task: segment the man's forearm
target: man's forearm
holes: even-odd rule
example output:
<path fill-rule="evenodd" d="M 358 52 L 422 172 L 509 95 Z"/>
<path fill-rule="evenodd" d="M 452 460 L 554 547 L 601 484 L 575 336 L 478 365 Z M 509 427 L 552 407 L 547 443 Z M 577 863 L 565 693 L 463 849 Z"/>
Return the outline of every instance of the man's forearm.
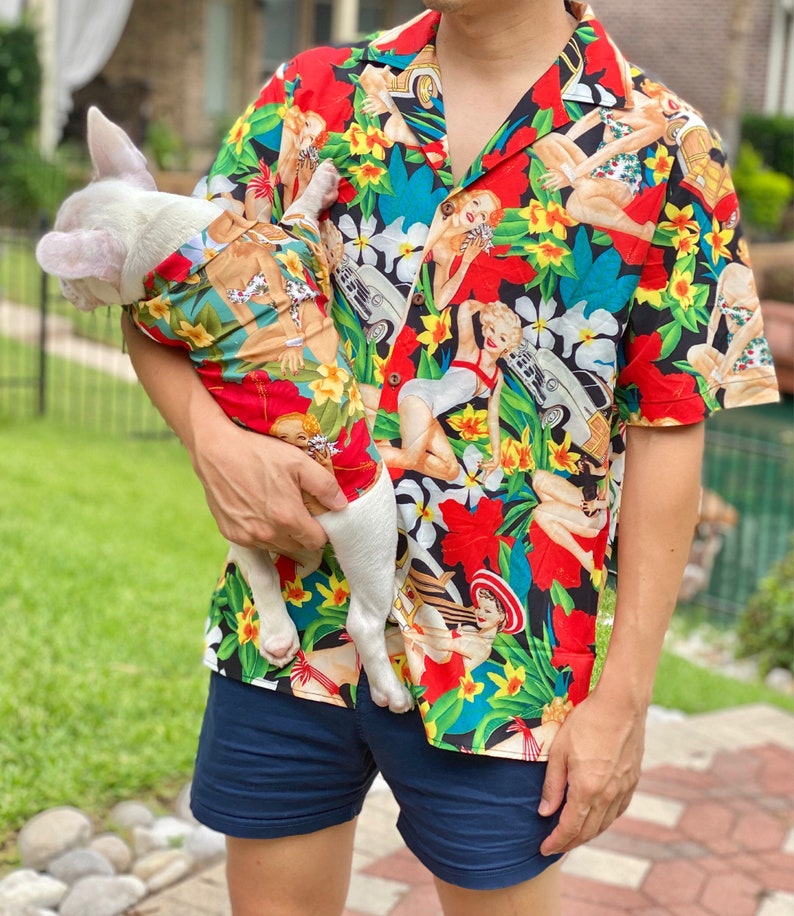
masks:
<path fill-rule="evenodd" d="M 635 702 L 642 707 L 650 703 L 654 678 L 664 638 L 675 604 L 697 519 L 700 494 L 704 423 L 689 426 L 660 428 L 630 427 L 627 432 L 626 464 L 621 503 L 618 545 L 618 583 L 614 627 L 599 687 L 601 692 L 612 691 L 625 702 Z"/>

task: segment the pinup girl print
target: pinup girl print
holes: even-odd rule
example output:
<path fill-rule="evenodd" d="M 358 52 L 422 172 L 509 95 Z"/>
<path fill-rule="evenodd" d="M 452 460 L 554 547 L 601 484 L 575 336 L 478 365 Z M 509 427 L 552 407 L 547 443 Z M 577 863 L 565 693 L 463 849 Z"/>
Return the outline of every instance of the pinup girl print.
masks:
<path fill-rule="evenodd" d="M 402 632 L 414 676 L 421 672 L 418 681 L 425 689 L 425 698 L 432 702 L 434 698 L 451 689 L 460 687 L 460 678 L 488 659 L 492 651 L 494 638 L 500 633 L 512 634 L 523 632 L 526 622 L 525 612 L 517 596 L 501 577 L 487 569 L 480 569 L 471 577 L 470 594 L 472 605 L 469 610 L 471 622 L 449 629 L 442 614 L 431 605 L 424 603 L 418 610 L 412 626 Z"/>
<path fill-rule="evenodd" d="M 405 383 L 398 396 L 398 408 L 402 446 L 397 448 L 385 443 L 379 445 L 379 450 L 387 466 L 408 469 L 412 468 L 428 476 L 453 482 L 459 472 L 458 460 L 437 417 L 466 404 L 476 397 L 488 397 L 487 422 L 492 457 L 481 464 L 486 476 L 499 466 L 501 454 L 499 430 L 499 409 L 504 377 L 497 363 L 519 347 L 523 338 L 521 321 L 502 301 L 486 304 L 473 300 L 466 300 L 457 307 L 458 346 L 454 357 L 444 375 L 438 379 L 413 379 Z M 480 316 L 483 343 L 481 348 L 477 343 L 472 318 L 478 312 Z"/>
<path fill-rule="evenodd" d="M 500 199 L 489 190 L 474 191 L 461 191 L 443 203 L 430 229 L 425 250 L 435 263 L 435 271 L 433 277 L 433 295 L 436 308 L 440 311 L 449 305 L 459 290 L 469 267 L 479 254 L 490 250 L 495 228 L 504 216 Z"/>
<path fill-rule="evenodd" d="M 532 518 L 550 539 L 573 555 L 590 574 L 595 571 L 594 554 L 581 546 L 576 537 L 590 539 L 599 535 L 606 525 L 608 501 L 600 496 L 600 480 L 606 476 L 606 468 L 598 468 L 585 458 L 579 462 L 584 483 L 580 488 L 568 479 L 541 469 L 536 470 L 532 476 L 532 486 L 539 501 Z"/>
<path fill-rule="evenodd" d="M 705 343 L 690 347 L 687 356 L 689 363 L 712 384 L 724 390 L 724 407 L 767 401 L 772 384 L 771 375 L 772 357 L 767 343 L 763 336 L 762 316 L 751 270 L 746 265 L 731 263 L 725 267 L 719 278 L 716 290 L 716 302 L 711 314 Z M 712 345 L 721 327 L 727 329 L 728 346 L 724 353 Z M 742 383 L 740 395 L 731 383 L 740 379 Z M 748 391 L 754 381 L 753 392 Z"/>
<path fill-rule="evenodd" d="M 655 230 L 655 222 L 638 223 L 624 212 L 640 189 L 642 169 L 638 154 L 646 146 L 656 143 L 666 130 L 667 122 L 659 101 L 635 91 L 635 108 L 620 111 L 618 117 L 612 109 L 599 108 L 577 121 L 567 133 L 552 133 L 536 141 L 534 147 L 548 171 L 542 176 L 543 186 L 548 189 L 571 187 L 572 191 L 565 204 L 568 213 L 577 221 L 619 231 L 650 242 Z M 603 138 L 596 152 L 587 158 L 576 142 L 577 138 L 599 124 L 603 127 Z"/>
<path fill-rule="evenodd" d="M 283 125 L 283 132 L 278 164 L 278 176 L 283 188 L 283 207 L 286 212 L 292 202 L 303 193 L 319 163 L 319 150 L 327 143 L 328 135 L 325 120 L 318 114 L 312 111 L 304 112 L 295 105 L 286 110 Z"/>
<path fill-rule="evenodd" d="M 367 96 L 361 106 L 362 113 L 372 116 L 388 115 L 382 126 L 383 133 L 394 143 L 414 147 L 419 145 L 416 137 L 410 129 L 394 102 L 389 90 L 393 77 L 391 69 L 387 66 L 378 68 L 368 64 L 360 75 L 360 84 Z"/>

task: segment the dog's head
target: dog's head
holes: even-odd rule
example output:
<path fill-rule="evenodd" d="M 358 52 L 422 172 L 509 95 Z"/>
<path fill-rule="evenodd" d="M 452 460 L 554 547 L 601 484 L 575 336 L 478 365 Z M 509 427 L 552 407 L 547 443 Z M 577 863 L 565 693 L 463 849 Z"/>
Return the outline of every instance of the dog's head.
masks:
<path fill-rule="evenodd" d="M 146 159 L 123 130 L 104 116 L 95 106 L 88 111 L 87 127 L 88 147 L 94 171 L 92 179 L 88 186 L 67 198 L 58 211 L 53 231 L 44 235 L 37 246 L 36 257 L 42 268 L 59 279 L 63 295 L 79 309 L 87 311 L 99 306 L 121 302 L 120 286 L 122 270 L 128 253 L 120 227 L 128 229 L 135 210 L 133 202 L 137 193 L 157 190 L 154 180 L 146 167 Z"/>

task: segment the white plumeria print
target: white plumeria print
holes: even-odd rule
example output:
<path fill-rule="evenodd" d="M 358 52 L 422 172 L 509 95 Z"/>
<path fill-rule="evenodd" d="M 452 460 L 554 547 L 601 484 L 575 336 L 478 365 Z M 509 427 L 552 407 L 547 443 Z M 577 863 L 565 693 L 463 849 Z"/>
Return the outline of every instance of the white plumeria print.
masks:
<path fill-rule="evenodd" d="M 382 233 L 372 238 L 371 244 L 384 255 L 386 270 L 391 272 L 396 261 L 396 276 L 400 282 L 412 283 L 421 265 L 424 253 L 423 249 L 429 232 L 429 226 L 418 223 L 411 225 L 406 232 L 402 230 L 403 219 L 402 217 L 387 226 Z"/>
<path fill-rule="evenodd" d="M 539 349 L 553 348 L 555 340 L 551 327 L 554 323 L 554 315 L 558 306 L 553 299 L 548 301 L 541 299 L 537 306 L 529 297 L 523 296 L 517 299 L 515 303 L 515 311 L 529 323 L 524 328 L 524 335 L 530 344 Z"/>
<path fill-rule="evenodd" d="M 614 381 L 615 371 L 615 340 L 619 331 L 618 323 L 612 314 L 604 309 L 595 309 L 586 317 L 587 302 L 583 300 L 567 311 L 555 322 L 555 330 L 561 334 L 564 342 L 563 356 L 568 357 L 573 353 L 577 366 L 582 369 L 595 374 L 608 383 Z"/>
<path fill-rule="evenodd" d="M 373 265 L 377 264 L 377 248 L 373 244 L 373 239 L 377 222 L 375 218 L 371 217 L 363 219 L 359 228 L 349 214 L 343 214 L 339 219 L 337 225 L 346 240 L 344 244 L 345 251 L 350 258 L 357 263 L 363 263 Z"/>

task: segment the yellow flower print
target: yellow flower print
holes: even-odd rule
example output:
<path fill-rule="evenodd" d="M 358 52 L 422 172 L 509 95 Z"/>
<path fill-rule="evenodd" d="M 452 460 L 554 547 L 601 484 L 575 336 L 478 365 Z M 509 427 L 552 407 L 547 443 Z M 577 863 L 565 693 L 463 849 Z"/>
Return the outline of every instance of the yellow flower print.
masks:
<path fill-rule="evenodd" d="M 693 276 L 691 271 L 682 271 L 678 268 L 674 268 L 671 277 L 668 287 L 668 292 L 678 303 L 685 312 L 692 304 L 693 306 L 695 289 L 692 283 Z"/>
<path fill-rule="evenodd" d="M 374 379 L 382 385 L 385 380 L 385 368 L 389 359 L 381 357 L 374 353 L 373 358 Z"/>
<path fill-rule="evenodd" d="M 488 672 L 488 677 L 499 687 L 494 696 L 494 698 L 515 696 L 520 690 L 525 682 L 526 676 L 525 670 L 522 665 L 515 669 L 511 662 L 507 661 L 504 669 L 505 677 L 494 673 Z"/>
<path fill-rule="evenodd" d="M 305 273 L 303 263 L 295 250 L 291 249 L 287 251 L 277 254 L 276 258 L 286 269 L 288 273 L 298 279 L 304 279 Z"/>
<path fill-rule="evenodd" d="M 706 234 L 705 238 L 712 249 L 711 257 L 712 263 L 716 264 L 719 257 L 732 261 L 732 255 L 730 251 L 726 246 L 732 241 L 735 234 L 733 229 L 722 229 L 717 219 L 712 222 L 712 230 Z"/>
<path fill-rule="evenodd" d="M 644 163 L 653 173 L 653 179 L 655 184 L 661 184 L 670 174 L 675 161 L 674 156 L 672 156 L 664 145 L 660 145 L 655 154 L 646 158 Z"/>
<path fill-rule="evenodd" d="M 386 136 L 379 128 L 371 125 L 364 131 L 360 125 L 354 123 L 343 135 L 343 139 L 349 142 L 351 154 L 355 156 L 370 154 L 380 161 L 385 160 L 385 150 L 393 145 L 393 141 Z"/>
<path fill-rule="evenodd" d="M 570 251 L 566 246 L 556 245 L 550 241 L 546 241 L 538 243 L 526 245 L 525 249 L 530 255 L 534 255 L 541 269 L 545 269 L 551 265 L 555 267 L 560 267 L 564 259 L 570 255 Z"/>
<path fill-rule="evenodd" d="M 180 320 L 180 328 L 176 330 L 176 334 L 188 340 L 196 348 L 205 348 L 211 346 L 214 342 L 215 338 L 209 334 L 203 324 L 199 323 L 195 326 L 184 320 Z"/>
<path fill-rule="evenodd" d="M 236 154 L 240 154 L 245 143 L 247 136 L 251 129 L 249 118 L 254 110 L 253 104 L 250 104 L 231 129 L 226 139 L 227 146 L 234 146 Z"/>
<path fill-rule="evenodd" d="M 461 434 L 461 438 L 466 441 L 475 441 L 481 439 L 488 438 L 487 415 L 487 410 L 475 410 L 471 404 L 467 404 L 463 412 L 449 418 L 449 425 Z"/>
<path fill-rule="evenodd" d="M 667 219 L 659 223 L 659 228 L 668 231 L 681 233 L 686 232 L 694 232 L 699 235 L 699 225 L 696 219 L 694 219 L 694 209 L 692 205 L 687 205 L 683 208 L 679 208 L 672 203 L 668 203 L 665 207 L 665 215 Z"/>
<path fill-rule="evenodd" d="M 557 201 L 550 201 L 546 209 L 539 201 L 533 200 L 528 207 L 519 211 L 519 215 L 528 220 L 530 231 L 534 233 L 552 233 L 556 238 L 563 239 L 567 238 L 567 228 L 573 226 L 576 222 L 565 209 Z"/>
<path fill-rule="evenodd" d="M 581 457 L 579 454 L 571 451 L 571 434 L 567 432 L 562 444 L 558 444 L 552 440 L 548 442 L 549 459 L 552 466 L 558 470 L 573 473 L 577 470 L 577 463 Z"/>
<path fill-rule="evenodd" d="M 324 597 L 323 606 L 327 607 L 338 608 L 343 607 L 349 602 L 350 594 L 350 590 L 347 581 L 339 578 L 334 574 L 329 577 L 329 584 L 330 588 L 318 583 L 316 588 Z"/>
<path fill-rule="evenodd" d="M 546 724 L 549 722 L 556 722 L 563 723 L 573 708 L 573 703 L 569 700 L 565 700 L 559 696 L 555 696 L 550 704 L 545 704 L 542 712 L 541 723 Z"/>
<path fill-rule="evenodd" d="M 258 616 L 253 605 L 247 597 L 244 597 L 243 611 L 236 614 L 237 628 L 237 634 L 240 645 L 243 645 L 250 641 L 258 642 L 259 636 L 259 620 Z"/>
<path fill-rule="evenodd" d="M 282 590 L 282 595 L 285 601 L 294 605 L 301 606 L 311 598 L 311 593 L 304 590 L 301 578 L 300 576 L 296 576 L 295 580 L 291 582 L 286 582 Z"/>
<path fill-rule="evenodd" d="M 170 317 L 170 310 L 168 301 L 162 297 L 157 297 L 154 299 L 142 302 L 152 317 L 158 320 L 165 318 L 167 321 Z"/>
<path fill-rule="evenodd" d="M 415 508 L 417 518 L 421 518 L 423 521 L 430 522 L 434 522 L 435 514 L 431 506 L 425 504 L 420 501 L 418 501 Z"/>
<path fill-rule="evenodd" d="M 421 317 L 426 330 L 416 336 L 419 342 L 426 346 L 428 355 L 433 355 L 440 344 L 451 337 L 451 310 L 447 309 L 439 315 L 430 315 Z"/>
<path fill-rule="evenodd" d="M 370 163 L 365 163 L 359 166 L 351 166 L 349 171 L 356 179 L 355 183 L 360 187 L 364 187 L 370 185 L 379 185 L 386 173 L 386 169 Z"/>
<path fill-rule="evenodd" d="M 314 398 L 317 404 L 321 405 L 329 400 L 335 403 L 341 403 L 345 385 L 351 376 L 342 366 L 323 364 L 316 368 L 320 378 L 310 383 L 309 387 L 314 393 Z"/>
<path fill-rule="evenodd" d="M 508 476 L 516 472 L 528 473 L 535 469 L 535 462 L 531 450 L 529 439 L 529 431 L 526 427 L 522 433 L 520 442 L 511 438 L 505 439 L 502 443 L 502 467 Z"/>
<path fill-rule="evenodd" d="M 672 238 L 673 245 L 681 255 L 685 255 L 695 253 L 698 248 L 697 243 L 700 237 L 695 234 L 687 232 L 680 232 Z"/>
<path fill-rule="evenodd" d="M 459 679 L 460 687 L 457 694 L 458 698 L 473 702 L 474 697 L 480 694 L 484 688 L 484 684 L 480 682 L 475 682 L 472 677 L 471 672 L 467 670 L 464 676 Z"/>
<path fill-rule="evenodd" d="M 348 403 L 348 416 L 356 416 L 364 413 L 364 404 L 359 387 L 354 381 L 350 386 L 348 393 L 349 402 Z"/>
<path fill-rule="evenodd" d="M 647 288 L 638 285 L 635 295 L 637 303 L 647 303 L 656 308 L 661 308 L 662 304 L 662 294 L 663 290 Z"/>

